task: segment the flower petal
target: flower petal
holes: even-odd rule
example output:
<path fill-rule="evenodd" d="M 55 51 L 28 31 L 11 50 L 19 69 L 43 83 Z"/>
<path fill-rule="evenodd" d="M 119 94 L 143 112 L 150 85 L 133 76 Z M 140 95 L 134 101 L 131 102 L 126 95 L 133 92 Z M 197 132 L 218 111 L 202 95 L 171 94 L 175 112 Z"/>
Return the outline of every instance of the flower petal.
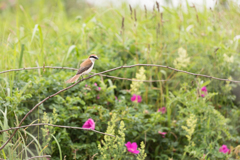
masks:
<path fill-rule="evenodd" d="M 136 95 L 134 93 L 132 97 L 131 96 L 131 101 L 135 101 L 136 99 Z"/>
<path fill-rule="evenodd" d="M 139 150 L 135 150 L 131 153 L 138 154 L 139 154 L 140 151 Z"/>
<path fill-rule="evenodd" d="M 137 148 L 138 147 L 136 142 L 133 142 L 131 145 L 132 149 L 136 150 Z"/>
<path fill-rule="evenodd" d="M 131 142 L 129 141 L 124 145 L 128 148 L 131 148 Z"/>
<path fill-rule="evenodd" d="M 90 119 L 87 120 L 82 127 L 82 128 L 93 129 L 94 131 L 95 127 L 95 123 L 94 120 L 90 118 Z"/>
<path fill-rule="evenodd" d="M 142 99 L 140 95 L 138 95 L 137 97 L 137 101 L 139 104 L 142 100 Z"/>

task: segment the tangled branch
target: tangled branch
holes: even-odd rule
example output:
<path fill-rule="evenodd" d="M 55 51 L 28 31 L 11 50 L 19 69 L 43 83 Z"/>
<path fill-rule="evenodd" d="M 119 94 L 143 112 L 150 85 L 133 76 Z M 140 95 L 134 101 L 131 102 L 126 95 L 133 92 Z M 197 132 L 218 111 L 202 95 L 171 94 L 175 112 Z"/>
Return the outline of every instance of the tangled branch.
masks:
<path fill-rule="evenodd" d="M 138 66 L 145 66 L 158 67 L 170 69 L 175 71 L 184 73 L 196 76 L 206 77 L 209 78 L 224 81 L 228 81 L 236 83 L 240 83 L 240 81 L 231 80 L 227 79 L 223 79 L 206 75 L 201 74 L 197 74 L 181 70 L 180 70 L 166 66 L 162 65 L 148 64 L 135 64 L 137 65 L 122 66 L 118 67 L 108 70 L 98 73 L 96 73 L 86 78 L 82 79 L 78 81 L 74 84 L 73 84 L 68 87 L 57 92 L 56 93 L 49 96 L 34 106 L 23 118 L 20 122 L 18 126 L 19 127 L 20 127 L 23 122 L 29 115 L 31 113 L 40 105 L 44 102 L 50 98 L 51 98 L 64 91 L 69 89 L 73 87 L 79 83 L 83 81 L 91 78 L 95 76 L 100 75 L 105 73 L 114 71 L 119 69 L 126 68 L 130 68 Z M 0 148 L 1 151 L 12 138 L 16 133 L 19 128 L 17 128 L 16 128 L 13 133 L 10 137 Z M 20 69 L 15 69 L 15 71 L 18 70 Z M 59 68 L 63 68 L 65 67 L 61 67 Z M 43 68 L 45 67 L 40 67 Z M 36 67 L 35 68 L 36 70 Z"/>
<path fill-rule="evenodd" d="M 42 67 L 31 67 L 27 68 L 13 69 L 0 72 L 0 74 L 1 74 L 9 72 L 17 71 L 26 70 L 42 69 L 44 70 L 45 68 L 52 69 L 60 69 L 73 70 L 77 71 L 79 69 L 67 67 L 56 67 L 48 66 L 44 66 Z M 113 76 L 102 74 L 100 74 L 100 76 L 109 77 L 109 78 L 118 79 L 131 81 L 146 82 L 157 82 L 170 81 L 168 80 L 138 80 L 127 78 L 125 78 Z M 94 74 L 96 73 L 92 72 L 90 72 Z"/>
<path fill-rule="evenodd" d="M 45 123 L 37 123 L 39 124 L 34 124 L 17 127 L 13 127 L 5 130 L 0 130 L 0 134 L 2 132 L 6 132 L 6 131 L 18 129 L 23 128 L 35 126 L 45 125 L 50 126 L 64 128 L 76 129 L 83 130 L 91 131 L 102 134 L 110 136 L 115 137 L 114 135 L 104 133 L 96 130 L 79 127 L 69 126 L 56 125 Z"/>

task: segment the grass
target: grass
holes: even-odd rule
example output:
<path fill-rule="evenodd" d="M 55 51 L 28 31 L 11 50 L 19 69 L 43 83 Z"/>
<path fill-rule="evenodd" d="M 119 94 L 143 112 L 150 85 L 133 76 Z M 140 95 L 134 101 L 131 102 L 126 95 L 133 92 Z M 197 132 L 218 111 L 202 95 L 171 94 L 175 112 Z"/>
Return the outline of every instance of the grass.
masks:
<path fill-rule="evenodd" d="M 240 79 L 239 69 L 240 63 L 239 48 L 239 40 L 234 39 L 240 32 L 239 24 L 240 18 L 240 14 L 239 7 L 233 3 L 229 3 L 230 8 L 228 11 L 216 6 L 214 10 L 206 8 L 200 11 L 189 5 L 184 9 L 180 6 L 176 8 L 163 7 L 164 11 L 159 13 L 155 5 L 155 10 L 143 10 L 138 7 L 129 7 L 127 3 L 118 8 L 109 7 L 105 8 L 96 7 L 80 2 L 73 1 L 55 0 L 51 1 L 43 0 L 29 3 L 26 1 L 17 1 L 13 4 L 9 4 L 6 0 L 0 3 L 7 6 L 0 9 L 0 20 L 1 18 L 0 33 L 0 71 L 11 69 L 26 67 L 43 66 L 51 66 L 78 67 L 82 60 L 86 59 L 90 53 L 95 53 L 101 58 L 95 65 L 94 71 L 99 72 L 122 65 L 128 65 L 140 63 L 159 64 L 181 69 L 191 72 L 204 74 L 222 78 L 233 78 L 235 81 Z M 170 94 L 178 93 L 183 84 L 187 83 L 191 86 L 198 86 L 198 82 L 197 78 L 199 78 L 165 69 L 155 68 L 146 68 L 146 73 L 147 79 L 169 79 L 167 82 L 145 84 L 145 91 L 143 94 L 144 101 L 152 105 L 155 110 L 171 101 Z M 224 107 L 235 108 L 239 111 L 239 90 L 234 88 L 240 86 L 231 84 L 232 88 L 228 90 L 225 82 L 201 78 L 199 83 L 209 82 L 209 91 L 220 93 L 211 99 L 211 103 L 217 108 Z M 26 82 L 23 88 L 17 88 L 16 85 L 21 77 L 17 72 L 8 72 L 10 73 L 0 75 L 0 100 L 9 97 L 16 96 L 15 92 L 19 92 L 19 100 L 15 107 L 22 101 L 20 97 L 24 95 L 26 90 L 31 89 L 31 82 Z M 179 48 L 186 49 L 187 55 L 182 61 L 190 57 L 190 62 L 184 67 L 174 66 L 176 59 L 180 57 Z M 111 72 L 111 75 L 128 78 L 133 78 L 138 68 L 131 69 Z M 49 73 L 55 73 L 59 71 L 48 71 L 36 70 L 26 72 L 42 78 L 48 77 Z M 167 112 L 168 126 L 172 126 L 172 121 L 177 115 L 174 107 L 168 107 Z M 112 80 L 114 85 L 121 89 L 130 89 L 130 82 L 126 81 Z M 64 81 L 67 79 L 62 79 L 59 83 L 65 86 Z M 225 56 L 229 57 L 234 56 L 233 61 L 229 60 Z M 55 136 L 53 136 L 56 141 L 59 148 L 60 146 Z M 222 113 L 229 116 L 227 110 Z M 7 124 L 7 118 L 2 119 Z M 9 122 L 13 127 L 15 122 Z M 6 107 L 0 106 L 1 111 Z M 5 149 L 2 154 L 6 156 Z M 234 125 L 238 123 L 233 120 Z M 3 129 L 9 126 L 2 126 Z M 41 114 L 41 110 L 37 111 Z"/>

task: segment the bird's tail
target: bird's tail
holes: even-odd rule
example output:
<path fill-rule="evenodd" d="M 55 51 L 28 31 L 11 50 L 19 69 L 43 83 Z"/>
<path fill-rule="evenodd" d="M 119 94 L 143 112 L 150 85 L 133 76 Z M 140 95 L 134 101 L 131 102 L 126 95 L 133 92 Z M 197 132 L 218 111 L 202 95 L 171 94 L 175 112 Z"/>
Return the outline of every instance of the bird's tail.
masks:
<path fill-rule="evenodd" d="M 76 75 L 71 78 L 70 79 L 65 82 L 67 83 L 72 83 L 78 80 L 81 75 L 79 74 L 80 75 Z"/>

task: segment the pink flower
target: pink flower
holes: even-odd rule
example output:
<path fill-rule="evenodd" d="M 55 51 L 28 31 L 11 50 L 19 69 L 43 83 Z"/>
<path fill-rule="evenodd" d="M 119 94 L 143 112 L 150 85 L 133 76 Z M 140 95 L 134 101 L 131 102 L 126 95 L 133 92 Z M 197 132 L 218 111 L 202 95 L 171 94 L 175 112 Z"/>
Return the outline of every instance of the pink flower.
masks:
<path fill-rule="evenodd" d="M 138 95 L 137 97 L 137 101 L 139 104 L 142 100 L 142 99 L 140 95 Z"/>
<path fill-rule="evenodd" d="M 118 100 L 118 99 L 115 95 L 115 99 Z"/>
<path fill-rule="evenodd" d="M 207 90 L 206 86 L 205 86 L 201 88 L 201 91 L 205 92 L 206 94 Z"/>
<path fill-rule="evenodd" d="M 201 94 L 201 98 L 202 96 L 204 98 L 207 94 L 207 90 L 206 86 L 205 86 L 201 88 L 201 92 L 202 90 L 203 94 Z"/>
<path fill-rule="evenodd" d="M 139 104 L 142 100 L 142 99 L 140 95 L 137 95 L 133 94 L 133 97 L 132 95 L 131 100 L 132 102 L 137 101 Z"/>
<path fill-rule="evenodd" d="M 161 112 L 162 114 L 166 113 L 167 109 L 166 111 L 166 107 L 161 107 L 163 108 L 158 109 L 158 112 Z"/>
<path fill-rule="evenodd" d="M 100 99 L 100 97 L 101 96 L 97 95 L 97 99 Z"/>
<path fill-rule="evenodd" d="M 101 87 L 98 87 L 99 92 L 101 89 Z"/>
<path fill-rule="evenodd" d="M 222 145 L 219 150 L 219 152 L 221 152 L 225 154 L 228 153 L 230 153 L 230 151 L 227 147 L 227 145 Z"/>
<path fill-rule="evenodd" d="M 134 94 L 133 95 L 131 98 L 132 103 L 134 101 L 135 101 L 137 96 Z"/>
<path fill-rule="evenodd" d="M 93 129 L 94 131 L 95 127 L 95 123 L 94 120 L 90 118 L 90 119 L 87 120 L 82 127 L 82 128 Z"/>
<path fill-rule="evenodd" d="M 158 131 L 159 134 L 161 134 L 163 138 L 164 138 L 167 133 L 168 132 L 164 132 Z"/>
<path fill-rule="evenodd" d="M 128 142 L 124 145 L 127 147 L 128 152 L 135 153 L 133 154 L 138 154 L 139 152 L 139 150 L 137 150 L 137 146 L 138 147 L 136 142 L 130 143 L 132 142 Z"/>
<path fill-rule="evenodd" d="M 97 83 L 94 83 L 95 86 L 97 86 Z"/>
<path fill-rule="evenodd" d="M 89 86 L 87 85 L 86 83 L 85 87 Z"/>

